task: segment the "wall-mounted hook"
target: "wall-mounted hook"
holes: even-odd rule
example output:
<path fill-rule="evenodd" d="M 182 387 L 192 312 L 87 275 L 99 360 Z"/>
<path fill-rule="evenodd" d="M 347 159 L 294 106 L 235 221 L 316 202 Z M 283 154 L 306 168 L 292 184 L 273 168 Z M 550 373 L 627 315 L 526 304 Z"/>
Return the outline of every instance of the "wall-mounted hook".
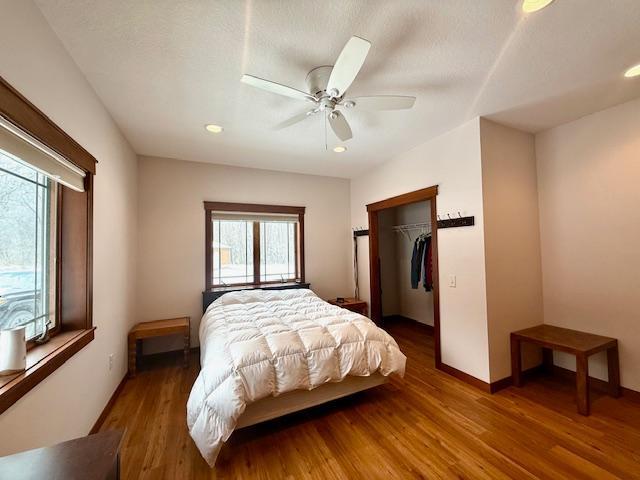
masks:
<path fill-rule="evenodd" d="M 462 218 L 462 216 L 459 210 L 458 213 L 459 218 Z"/>
<path fill-rule="evenodd" d="M 450 219 L 452 219 L 450 215 L 451 214 L 447 214 L 447 217 Z"/>

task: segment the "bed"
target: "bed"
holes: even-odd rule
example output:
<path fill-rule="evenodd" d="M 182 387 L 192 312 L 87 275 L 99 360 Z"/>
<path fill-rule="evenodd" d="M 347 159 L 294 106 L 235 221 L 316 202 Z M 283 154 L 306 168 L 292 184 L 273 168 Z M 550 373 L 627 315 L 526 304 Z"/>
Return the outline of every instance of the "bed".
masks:
<path fill-rule="evenodd" d="M 187 421 L 190 433 L 199 450 L 209 465 L 213 466 L 221 446 L 235 429 L 248 426 L 382 384 L 394 373 L 403 377 L 406 359 L 393 338 L 364 316 L 329 304 L 307 289 L 288 290 L 251 290 L 226 293 L 208 306 L 200 324 L 201 370 L 192 388 L 187 405 Z"/>

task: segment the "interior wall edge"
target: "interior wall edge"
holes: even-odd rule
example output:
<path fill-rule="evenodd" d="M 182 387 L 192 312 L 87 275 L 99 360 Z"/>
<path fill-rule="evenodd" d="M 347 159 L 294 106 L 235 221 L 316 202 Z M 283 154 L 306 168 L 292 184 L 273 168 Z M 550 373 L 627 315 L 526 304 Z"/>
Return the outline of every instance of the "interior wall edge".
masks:
<path fill-rule="evenodd" d="M 485 269 L 487 289 L 487 312 L 491 381 L 497 381 L 511 374 L 509 332 L 543 323 L 542 302 L 542 283 L 539 226 L 537 181 L 534 137 L 531 133 L 525 132 L 482 118 L 481 124 L 483 201 L 485 220 L 484 224 L 485 246 Z M 539 364 L 541 359 L 538 350 L 527 346 L 524 350 L 524 366 L 529 368 Z"/>

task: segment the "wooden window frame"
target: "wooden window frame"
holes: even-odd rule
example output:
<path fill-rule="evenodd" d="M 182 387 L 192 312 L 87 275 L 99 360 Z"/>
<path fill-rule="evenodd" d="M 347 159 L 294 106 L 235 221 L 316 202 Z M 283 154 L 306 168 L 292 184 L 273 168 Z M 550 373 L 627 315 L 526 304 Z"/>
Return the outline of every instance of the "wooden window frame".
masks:
<path fill-rule="evenodd" d="M 28 346 L 26 370 L 15 375 L 0 377 L 0 414 L 43 380 L 95 338 L 92 314 L 93 296 L 93 271 L 92 267 L 93 247 L 93 189 L 97 160 L 0 76 L 0 116 L 29 134 L 84 171 L 85 175 L 85 192 L 78 192 L 59 184 L 56 211 L 56 298 L 56 326 L 51 332 L 51 339 L 40 346 L 31 341 Z"/>
<path fill-rule="evenodd" d="M 219 288 L 271 285 L 284 283 L 280 280 L 270 281 L 260 281 L 260 264 L 259 260 L 260 246 L 260 225 L 257 221 L 253 223 L 253 253 L 254 275 L 253 282 L 235 284 L 226 286 L 213 284 L 213 256 L 212 249 L 213 233 L 212 214 L 215 211 L 219 212 L 277 214 L 298 215 L 298 227 L 294 231 L 294 235 L 296 250 L 296 277 L 295 282 L 305 283 L 304 219 L 306 207 L 292 206 L 222 202 L 204 201 L 205 219 L 205 291 L 210 291 Z M 284 282 L 291 283 L 291 279 Z"/>

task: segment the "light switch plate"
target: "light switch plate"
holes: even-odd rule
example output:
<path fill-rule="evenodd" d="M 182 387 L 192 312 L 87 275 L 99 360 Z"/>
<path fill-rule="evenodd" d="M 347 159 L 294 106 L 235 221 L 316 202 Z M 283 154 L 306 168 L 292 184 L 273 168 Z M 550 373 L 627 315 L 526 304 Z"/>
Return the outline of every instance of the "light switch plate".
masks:
<path fill-rule="evenodd" d="M 456 276 L 454 275 L 450 275 L 449 278 L 449 287 L 454 288 L 456 288 Z"/>

